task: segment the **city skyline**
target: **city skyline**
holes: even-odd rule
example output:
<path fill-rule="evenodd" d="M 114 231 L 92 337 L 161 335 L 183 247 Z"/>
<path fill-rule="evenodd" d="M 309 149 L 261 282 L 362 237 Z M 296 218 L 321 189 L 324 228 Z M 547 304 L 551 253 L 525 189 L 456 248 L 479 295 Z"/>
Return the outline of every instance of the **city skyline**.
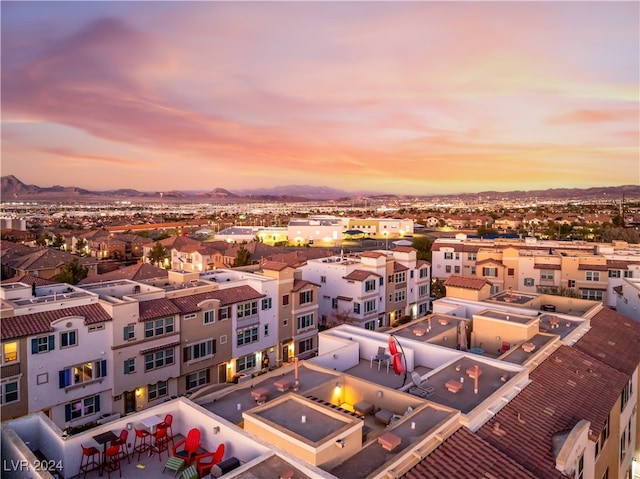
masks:
<path fill-rule="evenodd" d="M 96 190 L 132 188 L 142 191 L 243 189 L 299 184 L 390 193 L 427 194 L 625 185 L 640 182 L 638 89 L 640 49 L 637 2 L 188 2 L 2 2 L 2 175 L 14 175 L 29 184 L 75 186 Z"/>

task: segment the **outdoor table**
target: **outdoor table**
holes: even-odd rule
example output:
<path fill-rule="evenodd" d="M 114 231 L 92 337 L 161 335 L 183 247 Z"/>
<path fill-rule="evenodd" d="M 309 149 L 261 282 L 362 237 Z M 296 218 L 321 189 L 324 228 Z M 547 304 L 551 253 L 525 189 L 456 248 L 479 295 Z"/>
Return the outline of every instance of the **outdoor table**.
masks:
<path fill-rule="evenodd" d="M 108 431 L 91 437 L 98 443 L 103 445 L 102 466 L 99 470 L 99 475 L 102 476 L 104 467 L 106 462 L 106 455 L 107 445 L 113 440 L 119 437 L 111 431 Z"/>

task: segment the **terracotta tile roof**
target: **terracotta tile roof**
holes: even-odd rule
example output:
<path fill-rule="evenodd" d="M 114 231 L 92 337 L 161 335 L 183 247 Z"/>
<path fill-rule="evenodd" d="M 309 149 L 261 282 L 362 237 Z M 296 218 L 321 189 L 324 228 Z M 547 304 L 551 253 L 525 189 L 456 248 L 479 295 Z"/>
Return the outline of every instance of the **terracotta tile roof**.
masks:
<path fill-rule="evenodd" d="M 346 301 L 349 302 L 353 300 L 353 298 L 344 296 L 338 296 L 335 298 L 342 301 Z"/>
<path fill-rule="evenodd" d="M 624 286 L 621 285 L 613 287 L 613 290 L 616 294 L 621 295 L 623 294 L 623 287 Z"/>
<path fill-rule="evenodd" d="M 590 320 L 591 329 L 572 347 L 621 372 L 630 377 L 640 364 L 640 323 L 617 312 L 605 307 Z"/>
<path fill-rule="evenodd" d="M 461 288 L 478 290 L 482 289 L 486 285 L 491 283 L 487 279 L 483 278 L 470 277 L 466 276 L 452 275 L 445 281 L 444 285 L 447 286 L 457 287 Z"/>
<path fill-rule="evenodd" d="M 503 479 L 537 479 L 537 477 L 522 466 L 465 427 L 462 427 L 443 442 L 440 446 L 400 478 L 405 479 L 479 479 L 493 477 Z M 563 477 L 559 472 L 555 477 Z"/>
<path fill-rule="evenodd" d="M 488 258 L 486 259 L 475 262 L 476 266 L 479 266 L 489 264 L 495 264 L 500 266 L 504 266 L 501 260 L 499 260 L 492 258 Z"/>
<path fill-rule="evenodd" d="M 84 324 L 89 325 L 112 320 L 111 316 L 98 304 L 91 304 L 79 306 L 45 311 L 24 315 L 2 318 L 1 336 L 3 340 L 46 333 L 52 330 L 51 323 L 62 318 L 72 316 L 79 316 L 84 317 Z"/>
<path fill-rule="evenodd" d="M 281 271 L 288 267 L 292 267 L 285 262 L 266 260 L 262 265 L 263 269 L 265 269 L 275 271 Z"/>
<path fill-rule="evenodd" d="M 152 299 L 154 300 L 142 301 L 139 304 L 139 320 L 140 322 L 152 319 L 180 314 L 181 310 L 170 300 L 165 298 Z"/>
<path fill-rule="evenodd" d="M 172 298 L 170 300 L 180 311 L 182 314 L 186 314 L 196 312 L 200 310 L 199 303 L 207 300 L 216 299 L 220 301 L 220 306 L 224 306 L 262 298 L 267 296 L 258 292 L 249 286 L 244 285 L 231 288 L 190 295 L 182 297 Z"/>
<path fill-rule="evenodd" d="M 294 279 L 294 283 L 292 288 L 292 292 L 296 292 L 302 289 L 307 286 L 312 286 L 319 287 L 321 286 L 317 284 L 306 280 L 298 279 Z"/>
<path fill-rule="evenodd" d="M 417 260 L 416 265 L 416 269 L 422 268 L 422 267 L 431 265 L 432 264 L 425 260 Z"/>
<path fill-rule="evenodd" d="M 578 269 L 579 270 L 603 271 L 607 271 L 609 267 L 605 264 L 579 264 Z"/>
<path fill-rule="evenodd" d="M 35 282 L 36 286 L 45 286 L 59 283 L 58 281 L 47 279 L 29 274 L 19 274 L 7 280 L 3 280 L 2 283 L 16 283 L 21 282 L 30 285 Z"/>
<path fill-rule="evenodd" d="M 70 262 L 74 259 L 78 259 L 81 265 L 95 264 L 99 260 L 85 257 L 79 257 L 69 253 L 49 248 L 44 248 L 33 252 L 23 256 L 16 257 L 7 264 L 14 269 L 29 271 L 58 268 L 65 264 Z"/>
<path fill-rule="evenodd" d="M 534 269 L 554 270 L 561 270 L 561 265 L 559 264 L 534 264 Z"/>
<path fill-rule="evenodd" d="M 370 271 L 361 270 L 357 269 L 351 272 L 347 275 L 342 278 L 344 279 L 354 281 L 358 281 L 362 282 L 372 276 L 379 277 L 379 275 Z"/>
<path fill-rule="evenodd" d="M 394 262 L 393 267 L 393 271 L 395 272 L 406 271 L 410 269 L 408 267 L 397 262 Z"/>
<path fill-rule="evenodd" d="M 174 341 L 170 343 L 159 345 L 158 345 L 145 349 L 139 351 L 139 354 L 146 354 L 152 352 L 154 352 L 167 349 L 181 345 L 179 339 L 178 341 Z"/>
<path fill-rule="evenodd" d="M 627 383 L 628 377 L 588 355 L 568 346 L 562 346 L 530 373 L 532 382 L 481 428 L 476 434 L 541 478 L 558 477 L 553 453 L 552 440 L 554 434 L 572 428 L 582 419 L 591 421 L 590 436 L 592 440 L 600 435 L 606 419 L 620 397 L 622 389 Z"/>
<path fill-rule="evenodd" d="M 638 263 L 638 261 L 634 261 L 614 260 L 607 260 L 606 263 L 608 268 L 611 269 L 627 269 L 629 265 L 639 264 Z"/>
<path fill-rule="evenodd" d="M 381 252 L 369 251 L 367 251 L 360 254 L 361 257 L 363 257 L 378 258 L 382 256 L 386 256 L 386 254 Z"/>
<path fill-rule="evenodd" d="M 116 280 L 128 279 L 134 281 L 142 281 L 151 279 L 166 278 L 168 277 L 168 271 L 164 268 L 157 267 L 148 263 L 139 263 L 112 271 L 103 274 L 90 276 L 81 281 L 79 284 L 86 284 Z"/>

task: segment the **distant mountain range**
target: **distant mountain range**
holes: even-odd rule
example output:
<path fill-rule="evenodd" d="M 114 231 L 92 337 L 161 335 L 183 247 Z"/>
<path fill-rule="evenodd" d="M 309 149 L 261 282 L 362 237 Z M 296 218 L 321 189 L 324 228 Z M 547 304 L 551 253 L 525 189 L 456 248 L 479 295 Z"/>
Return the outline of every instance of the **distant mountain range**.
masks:
<path fill-rule="evenodd" d="M 220 203 L 271 202 L 303 202 L 307 201 L 365 199 L 383 201 L 389 201 L 413 198 L 453 198 L 473 200 L 481 197 L 486 200 L 492 199 L 602 199 L 608 197 L 619 201 L 624 194 L 627 199 L 640 199 L 640 185 L 628 185 L 612 187 L 595 187 L 583 189 L 575 188 L 557 188 L 553 189 L 524 191 L 519 190 L 507 192 L 489 191 L 450 195 L 399 195 L 365 192 L 353 193 L 324 186 L 290 185 L 271 188 L 246 189 L 233 192 L 223 188 L 216 188 L 210 191 L 170 191 L 142 192 L 132 189 L 121 189 L 105 191 L 94 191 L 72 186 L 65 187 L 57 185 L 50 187 L 43 187 L 25 184 L 13 175 L 0 177 L 1 184 L 0 197 L 2 201 L 20 200 L 63 201 L 81 201 L 106 199 L 159 201 L 208 201 Z"/>

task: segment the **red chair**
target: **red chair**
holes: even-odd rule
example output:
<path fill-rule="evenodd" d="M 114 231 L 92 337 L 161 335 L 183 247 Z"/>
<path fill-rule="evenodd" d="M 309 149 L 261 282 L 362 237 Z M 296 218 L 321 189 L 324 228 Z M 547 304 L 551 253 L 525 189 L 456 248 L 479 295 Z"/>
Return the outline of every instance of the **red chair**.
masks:
<path fill-rule="evenodd" d="M 187 465 L 194 459 L 201 444 L 200 440 L 201 436 L 199 429 L 193 427 L 188 433 L 185 439 L 175 444 L 172 450 L 174 456 L 179 457 L 184 459 Z M 178 449 L 182 448 L 182 450 Z"/>
<path fill-rule="evenodd" d="M 118 471 L 121 478 L 123 476 L 121 475 L 120 452 L 121 450 L 120 445 L 110 445 L 107 449 L 103 459 L 104 469 L 102 470 L 108 472 L 108 478 L 110 479 L 110 473 L 113 472 Z"/>
<path fill-rule="evenodd" d="M 151 445 L 150 449 L 151 453 L 157 452 L 161 462 L 161 456 L 163 451 L 168 451 L 169 445 L 168 447 L 168 443 L 167 428 L 163 429 L 158 429 L 153 435 L 156 441 Z"/>
<path fill-rule="evenodd" d="M 100 451 L 95 447 L 86 447 L 81 444 L 83 455 L 81 459 L 81 463 L 80 467 L 79 474 L 84 472 L 84 477 L 86 477 L 87 472 L 100 468 L 100 463 L 96 461 L 95 456 L 100 457 Z"/>
<path fill-rule="evenodd" d="M 120 434 L 118 438 L 111 441 L 110 446 L 119 446 L 120 450 L 119 454 L 122 459 L 126 457 L 128 462 L 130 462 L 127 445 L 128 431 L 127 429 L 123 429 Z"/>
<path fill-rule="evenodd" d="M 199 477 L 204 477 L 204 475 L 210 473 L 212 466 L 213 466 L 221 462 L 224 455 L 225 449 L 224 444 L 220 444 L 216 450 L 217 451 L 201 454 L 196 456 L 195 459 Z"/>
<path fill-rule="evenodd" d="M 139 452 L 138 460 L 139 462 L 141 454 L 146 452 L 150 450 L 151 446 L 150 439 L 151 435 L 148 431 L 144 430 L 135 429 L 135 435 L 132 456 L 135 452 Z"/>
<path fill-rule="evenodd" d="M 175 446 L 172 428 L 172 423 L 173 417 L 171 414 L 167 414 L 165 417 L 163 422 L 157 425 L 157 429 L 167 429 L 167 434 L 168 440 L 170 440 L 174 446 Z"/>

